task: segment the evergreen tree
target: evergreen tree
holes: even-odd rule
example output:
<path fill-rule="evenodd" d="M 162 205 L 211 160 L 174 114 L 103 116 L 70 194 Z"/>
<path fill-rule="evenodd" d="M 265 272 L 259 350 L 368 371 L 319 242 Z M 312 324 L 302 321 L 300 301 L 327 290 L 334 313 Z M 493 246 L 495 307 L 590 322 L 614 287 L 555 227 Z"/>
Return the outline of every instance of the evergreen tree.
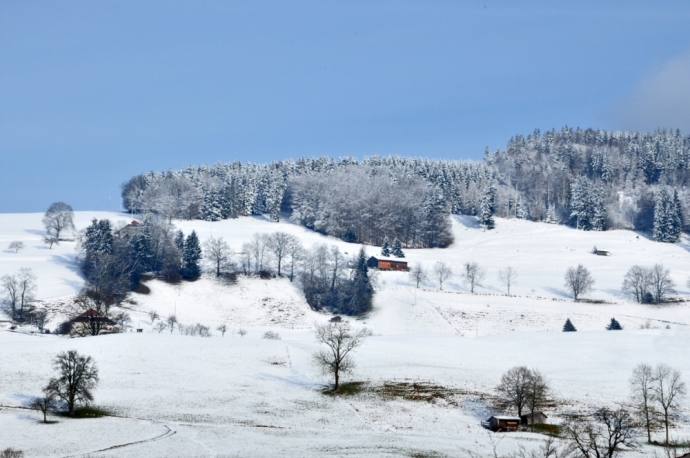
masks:
<path fill-rule="evenodd" d="M 208 221 L 220 221 L 223 217 L 223 211 L 222 194 L 220 190 L 215 188 L 211 188 L 206 190 L 204 194 L 204 203 L 202 213 L 202 219 Z"/>
<path fill-rule="evenodd" d="M 395 257 L 399 258 L 403 258 L 405 257 L 400 240 L 396 237 L 394 240 L 392 247 L 391 254 Z"/>
<path fill-rule="evenodd" d="M 621 330 L 623 329 L 619 322 L 614 318 L 612 318 L 609 324 L 606 328 L 608 330 Z"/>
<path fill-rule="evenodd" d="M 343 241 L 353 243 L 357 240 L 355 228 L 353 227 L 349 227 L 343 236 Z"/>
<path fill-rule="evenodd" d="M 184 250 L 184 240 L 185 240 L 183 231 L 182 230 L 178 230 L 175 236 L 174 243 L 178 250 L 179 250 L 180 254 L 182 254 Z"/>
<path fill-rule="evenodd" d="M 563 327 L 563 332 L 576 332 L 577 330 L 568 317 Z"/>
<path fill-rule="evenodd" d="M 350 303 L 347 312 L 352 315 L 358 315 L 370 311 L 372 307 L 374 291 L 370 281 L 364 248 L 361 248 L 358 254 L 352 285 L 352 294 Z"/>
<path fill-rule="evenodd" d="M 478 218 L 481 225 L 483 225 L 486 229 L 490 230 L 495 227 L 494 215 L 495 211 L 496 190 L 494 186 L 490 185 L 485 191 L 480 201 Z"/>
<path fill-rule="evenodd" d="M 669 190 L 665 188 L 658 189 L 655 201 L 654 212 L 653 239 L 658 242 L 675 243 L 679 241 L 682 227 L 682 212 L 679 198 L 676 193 L 672 196 Z"/>
<path fill-rule="evenodd" d="M 201 259 L 202 252 L 198 237 L 195 231 L 192 232 L 185 241 L 182 259 L 182 274 L 184 278 L 189 280 L 198 278 L 201 273 L 199 263 Z"/>
<path fill-rule="evenodd" d="M 90 226 L 88 226 L 85 232 L 85 236 L 82 247 L 88 256 L 96 254 L 108 254 L 112 253 L 113 245 L 114 241 L 111 224 L 109 220 L 102 220 L 98 221 L 94 218 Z"/>
<path fill-rule="evenodd" d="M 389 257 L 391 255 L 390 244 L 388 237 L 386 236 L 384 239 L 381 250 L 381 255 L 385 257 Z"/>

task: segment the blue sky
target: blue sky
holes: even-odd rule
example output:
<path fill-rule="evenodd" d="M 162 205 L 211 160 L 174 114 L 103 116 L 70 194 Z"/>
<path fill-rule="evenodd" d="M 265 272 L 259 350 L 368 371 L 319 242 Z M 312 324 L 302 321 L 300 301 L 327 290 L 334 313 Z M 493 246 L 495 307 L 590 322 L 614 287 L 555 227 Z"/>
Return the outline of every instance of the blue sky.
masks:
<path fill-rule="evenodd" d="M 396 154 L 454 159 L 480 159 L 487 145 L 494 151 L 515 134 L 568 126 L 650 130 L 659 126 L 678 128 L 690 135 L 690 2 L 622 2 L 553 1 L 537 2 L 459 1 L 301 1 L 249 2 L 107 1 L 0 2 L 0 212 L 40 212 L 59 199 L 79 209 L 119 209 L 119 185 L 135 173 L 236 160 L 259 162 L 303 156 L 357 156 Z"/>

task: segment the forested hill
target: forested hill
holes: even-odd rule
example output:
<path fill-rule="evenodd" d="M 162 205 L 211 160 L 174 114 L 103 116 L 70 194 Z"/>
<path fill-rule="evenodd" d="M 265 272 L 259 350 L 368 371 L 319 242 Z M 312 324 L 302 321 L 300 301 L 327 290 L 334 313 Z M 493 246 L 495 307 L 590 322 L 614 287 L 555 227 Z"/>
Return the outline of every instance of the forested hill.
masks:
<path fill-rule="evenodd" d="M 123 202 L 128 211 L 157 214 L 169 218 L 217 220 L 245 215 L 268 214 L 276 221 L 283 214 L 312 229 L 351 241 L 380 244 L 385 236 L 398 238 L 408 247 L 445 246 L 452 242 L 449 214 L 473 214 L 490 228 L 492 215 L 566 224 L 586 230 L 620 228 L 652 231 L 656 240 L 673 242 L 678 239 L 687 209 L 687 191 L 690 163 L 690 139 L 677 132 L 661 130 L 651 133 L 564 129 L 513 137 L 503 151 L 486 152 L 484 162 L 433 160 L 423 158 L 373 157 L 359 161 L 352 158 L 304 158 L 260 164 L 234 162 L 135 176 L 123 185 Z"/>

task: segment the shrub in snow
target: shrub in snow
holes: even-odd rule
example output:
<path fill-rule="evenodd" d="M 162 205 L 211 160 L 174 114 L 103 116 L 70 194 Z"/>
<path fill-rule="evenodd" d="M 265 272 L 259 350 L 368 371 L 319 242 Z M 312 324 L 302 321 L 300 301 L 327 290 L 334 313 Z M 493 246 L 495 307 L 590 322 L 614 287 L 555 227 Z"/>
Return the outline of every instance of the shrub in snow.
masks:
<path fill-rule="evenodd" d="M 0 453 L 0 458 L 22 458 L 25 456 L 23 451 L 18 450 L 11 448 L 7 448 L 1 452 Z"/>
<path fill-rule="evenodd" d="M 9 250 L 14 251 L 15 255 L 19 251 L 24 248 L 24 246 L 23 242 L 19 241 L 13 241 L 8 245 Z"/>
<path fill-rule="evenodd" d="M 623 329 L 619 322 L 614 318 L 612 318 L 609 324 L 606 328 L 608 330 L 623 330 Z"/>
<path fill-rule="evenodd" d="M 577 330 L 572 323 L 569 318 L 568 318 L 565 323 L 563 328 L 563 332 L 576 332 Z"/>
<path fill-rule="evenodd" d="M 263 334 L 262 338 L 264 339 L 273 340 L 281 340 L 281 338 L 279 334 L 275 332 L 271 331 L 267 331 Z"/>

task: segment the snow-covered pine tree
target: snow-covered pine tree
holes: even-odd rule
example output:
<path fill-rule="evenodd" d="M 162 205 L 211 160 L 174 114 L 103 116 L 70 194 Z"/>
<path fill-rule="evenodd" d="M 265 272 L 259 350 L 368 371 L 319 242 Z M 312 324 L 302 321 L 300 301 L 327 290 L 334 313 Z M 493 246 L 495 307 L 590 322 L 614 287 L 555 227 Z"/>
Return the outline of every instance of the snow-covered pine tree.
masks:
<path fill-rule="evenodd" d="M 568 317 L 563 327 L 563 332 L 576 332 L 577 330 Z"/>
<path fill-rule="evenodd" d="M 606 329 L 609 330 L 621 330 L 623 329 L 619 322 L 614 318 L 612 318 L 610 322 L 607 326 Z"/>
<path fill-rule="evenodd" d="M 393 242 L 391 253 L 394 257 L 400 258 L 404 258 L 406 256 L 405 255 L 402 249 L 402 245 L 399 239 L 396 237 Z"/>
<path fill-rule="evenodd" d="M 674 189 L 672 205 L 673 219 L 672 227 L 673 227 L 672 237 L 676 242 L 680 241 L 680 238 L 684 222 L 682 207 L 678 193 L 677 189 Z"/>
<path fill-rule="evenodd" d="M 657 191 L 654 208 L 653 239 L 658 242 L 675 243 L 679 240 L 680 234 L 680 220 L 682 216 L 677 214 L 680 205 L 676 206 L 674 199 L 670 192 L 667 188 L 663 187 Z"/>
<path fill-rule="evenodd" d="M 496 188 L 490 184 L 485 190 L 481 198 L 479 206 L 479 213 L 478 215 L 480 224 L 484 226 L 488 231 L 495 227 L 494 215 L 495 211 Z"/>
<path fill-rule="evenodd" d="M 389 240 L 387 236 L 385 236 L 384 239 L 381 250 L 381 256 L 388 257 L 391 255 L 390 244 Z"/>
<path fill-rule="evenodd" d="M 195 231 L 192 231 L 185 241 L 182 259 L 182 276 L 186 279 L 190 280 L 198 278 L 201 273 L 199 263 L 201 259 L 202 252 L 198 237 Z"/>
<path fill-rule="evenodd" d="M 210 188 L 205 190 L 202 213 L 202 219 L 206 221 L 220 221 L 223 217 L 223 210 L 222 195 L 219 189 L 215 187 Z"/>

